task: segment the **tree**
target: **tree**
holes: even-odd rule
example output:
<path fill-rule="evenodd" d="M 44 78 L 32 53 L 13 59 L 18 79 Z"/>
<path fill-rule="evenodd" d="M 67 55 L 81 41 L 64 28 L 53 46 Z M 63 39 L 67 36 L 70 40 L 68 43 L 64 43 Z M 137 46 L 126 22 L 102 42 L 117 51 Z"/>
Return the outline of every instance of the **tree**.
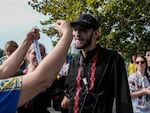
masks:
<path fill-rule="evenodd" d="M 142 54 L 144 50 L 150 48 L 150 1 L 148 0 L 42 0 L 44 1 L 36 0 L 30 0 L 29 5 L 33 7 L 35 10 L 45 15 L 49 16 L 50 20 L 41 21 L 42 26 L 51 24 L 52 23 L 58 19 L 65 19 L 69 21 L 71 21 L 78 17 L 81 14 L 88 13 L 94 15 L 98 20 L 100 25 L 101 35 L 99 39 L 96 41 L 99 43 L 104 47 L 111 49 L 116 50 L 121 53 L 124 57 L 130 58 L 129 56 L 133 53 L 137 53 Z M 43 29 L 43 32 L 47 34 L 47 35 L 51 37 L 55 35 L 56 35 L 56 33 L 53 29 L 49 28 L 45 29 Z"/>

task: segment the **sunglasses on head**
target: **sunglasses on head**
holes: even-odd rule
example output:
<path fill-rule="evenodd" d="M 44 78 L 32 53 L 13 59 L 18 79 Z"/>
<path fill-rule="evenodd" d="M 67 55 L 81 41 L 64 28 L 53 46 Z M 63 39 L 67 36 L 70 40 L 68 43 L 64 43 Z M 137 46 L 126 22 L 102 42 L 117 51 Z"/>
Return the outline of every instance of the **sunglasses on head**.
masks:
<path fill-rule="evenodd" d="M 144 61 L 136 61 L 136 64 L 144 64 L 146 62 Z"/>

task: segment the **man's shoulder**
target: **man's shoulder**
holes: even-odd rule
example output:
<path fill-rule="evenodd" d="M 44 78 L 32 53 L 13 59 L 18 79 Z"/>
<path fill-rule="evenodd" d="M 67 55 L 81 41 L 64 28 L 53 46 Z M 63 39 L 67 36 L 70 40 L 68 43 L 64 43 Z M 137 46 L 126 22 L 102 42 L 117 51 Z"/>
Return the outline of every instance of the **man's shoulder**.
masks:
<path fill-rule="evenodd" d="M 103 47 L 99 48 L 99 54 L 101 55 L 105 55 L 110 57 L 115 56 L 113 57 L 119 56 L 120 58 L 120 54 L 116 51 L 111 49 L 101 48 Z"/>

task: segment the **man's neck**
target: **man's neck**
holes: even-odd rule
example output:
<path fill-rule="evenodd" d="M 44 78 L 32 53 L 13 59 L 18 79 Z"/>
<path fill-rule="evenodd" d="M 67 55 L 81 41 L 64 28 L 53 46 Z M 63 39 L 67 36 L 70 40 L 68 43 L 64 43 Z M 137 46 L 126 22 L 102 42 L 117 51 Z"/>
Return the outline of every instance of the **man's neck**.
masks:
<path fill-rule="evenodd" d="M 96 46 L 86 48 L 81 50 L 84 57 L 86 58 L 88 50 L 89 51 L 95 50 L 94 49 L 98 46 L 94 45 Z"/>

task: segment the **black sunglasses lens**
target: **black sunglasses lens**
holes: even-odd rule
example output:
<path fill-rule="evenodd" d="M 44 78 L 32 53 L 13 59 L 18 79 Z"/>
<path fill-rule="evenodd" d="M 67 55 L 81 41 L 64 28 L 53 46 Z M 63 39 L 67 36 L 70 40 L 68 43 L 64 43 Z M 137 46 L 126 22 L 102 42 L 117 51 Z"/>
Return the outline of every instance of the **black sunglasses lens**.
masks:
<path fill-rule="evenodd" d="M 146 61 L 142 61 L 141 64 L 144 64 L 145 62 Z"/>
<path fill-rule="evenodd" d="M 150 54 L 146 54 L 145 56 L 150 56 Z"/>
<path fill-rule="evenodd" d="M 136 64 L 141 64 L 139 63 L 143 64 L 146 62 L 144 61 L 137 61 Z"/>

